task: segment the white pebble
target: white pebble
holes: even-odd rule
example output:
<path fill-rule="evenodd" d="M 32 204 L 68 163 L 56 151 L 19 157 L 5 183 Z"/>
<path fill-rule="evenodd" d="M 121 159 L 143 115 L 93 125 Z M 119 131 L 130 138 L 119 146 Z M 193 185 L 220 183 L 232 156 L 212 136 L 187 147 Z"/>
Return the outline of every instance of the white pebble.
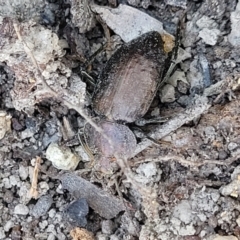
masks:
<path fill-rule="evenodd" d="M 4 231 L 7 232 L 14 226 L 14 222 L 10 220 L 9 221 L 8 220 L 4 226 Z"/>
<path fill-rule="evenodd" d="M 79 156 L 76 154 L 72 153 L 70 149 L 66 147 L 62 147 L 55 143 L 51 143 L 47 149 L 46 152 L 46 158 L 50 161 L 52 162 L 53 166 L 57 168 L 57 169 L 66 170 L 75 170 L 80 160 Z"/>
<path fill-rule="evenodd" d="M 199 37 L 202 38 L 203 41 L 207 44 L 213 46 L 217 43 L 218 38 L 221 32 L 217 29 L 209 29 L 205 28 L 199 32 Z"/>
<path fill-rule="evenodd" d="M 15 214 L 23 215 L 27 215 L 29 212 L 29 208 L 26 206 L 22 204 L 19 204 L 15 206 L 14 211 Z"/>
<path fill-rule="evenodd" d="M 5 232 L 4 234 L 4 230 L 1 226 L 0 228 L 0 239 L 5 239 L 6 237 Z"/>
<path fill-rule="evenodd" d="M 28 176 L 28 167 L 23 167 L 25 166 L 20 165 L 19 170 L 19 175 L 22 180 L 26 180 Z"/>

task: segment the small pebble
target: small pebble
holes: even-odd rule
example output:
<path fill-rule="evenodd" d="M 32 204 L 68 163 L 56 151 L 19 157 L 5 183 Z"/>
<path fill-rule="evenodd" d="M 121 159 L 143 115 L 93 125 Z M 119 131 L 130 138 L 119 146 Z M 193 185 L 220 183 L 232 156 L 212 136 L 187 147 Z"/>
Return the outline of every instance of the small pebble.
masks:
<path fill-rule="evenodd" d="M 72 153 L 70 149 L 66 147 L 62 147 L 55 143 L 51 143 L 47 149 L 46 152 L 46 158 L 50 161 L 52 162 L 53 166 L 57 168 L 57 169 L 66 170 L 74 170 L 77 166 L 80 160 L 79 156 L 73 153 Z"/>
<path fill-rule="evenodd" d="M 239 146 L 237 143 L 231 142 L 228 144 L 228 149 L 229 151 L 233 151 L 235 149 Z"/>
<path fill-rule="evenodd" d="M 6 237 L 4 230 L 1 226 L 0 228 L 0 239 L 5 239 Z"/>
<path fill-rule="evenodd" d="M 48 221 L 47 220 L 43 220 L 45 221 L 39 222 L 39 226 L 43 231 L 48 225 Z"/>
<path fill-rule="evenodd" d="M 29 208 L 26 206 L 22 204 L 19 204 L 15 206 L 14 211 L 15 214 L 23 215 L 27 215 L 29 212 Z"/>
<path fill-rule="evenodd" d="M 167 103 L 175 101 L 176 97 L 175 99 L 175 89 L 172 85 L 168 84 L 167 84 L 161 89 L 160 94 L 160 98 L 162 103 L 166 103 L 165 102 Z"/>
<path fill-rule="evenodd" d="M 102 232 L 106 234 L 109 234 L 113 233 L 114 227 L 113 221 L 109 220 L 103 220 L 102 223 Z"/>
<path fill-rule="evenodd" d="M 180 8 L 186 9 L 187 7 L 187 0 L 165 0 L 166 4 L 177 7 L 182 7 Z"/>
<path fill-rule="evenodd" d="M 25 167 L 21 165 L 19 167 L 19 175 L 22 180 L 26 180 L 28 176 L 28 167 Z"/>
<path fill-rule="evenodd" d="M 240 2 L 238 2 L 237 6 L 235 11 L 231 13 L 231 32 L 228 37 L 228 41 L 234 46 L 236 47 L 240 46 L 240 36 L 239 25 L 240 9 Z"/>
<path fill-rule="evenodd" d="M 199 37 L 202 38 L 205 43 L 209 45 L 214 46 L 217 42 L 219 36 L 221 32 L 217 29 L 209 29 L 205 28 L 199 32 Z"/>
<path fill-rule="evenodd" d="M 10 220 L 9 221 L 8 220 L 4 226 L 4 231 L 7 232 L 14 226 L 14 222 Z"/>
<path fill-rule="evenodd" d="M 148 178 L 150 178 L 155 175 L 157 174 L 157 167 L 155 163 L 154 162 L 150 162 L 148 163 L 144 163 L 139 165 L 139 166 L 136 170 L 137 173 L 145 176 Z"/>
<path fill-rule="evenodd" d="M 96 235 L 96 240 L 108 240 L 108 236 L 105 234 L 98 232 Z"/>
<path fill-rule="evenodd" d="M 73 223 L 73 224 L 77 224 L 77 226 L 81 227 L 85 227 L 87 223 L 87 222 L 86 218 L 85 218 L 89 211 L 88 203 L 87 203 L 86 199 L 78 199 L 70 204 L 65 211 L 66 215 L 69 217 L 69 221 Z"/>
<path fill-rule="evenodd" d="M 6 203 L 11 203 L 12 202 L 14 197 L 12 192 L 8 190 L 6 190 L 4 194 L 3 199 Z"/>
<path fill-rule="evenodd" d="M 50 195 L 47 195 L 40 197 L 37 202 L 32 211 L 32 215 L 37 218 L 41 217 L 39 216 L 43 216 L 47 213 L 53 202 L 53 200 L 51 196 Z"/>
<path fill-rule="evenodd" d="M 120 240 L 115 234 L 110 236 L 110 240 Z"/>
<path fill-rule="evenodd" d="M 47 239 L 48 240 L 55 240 L 56 238 L 54 234 L 50 233 Z"/>

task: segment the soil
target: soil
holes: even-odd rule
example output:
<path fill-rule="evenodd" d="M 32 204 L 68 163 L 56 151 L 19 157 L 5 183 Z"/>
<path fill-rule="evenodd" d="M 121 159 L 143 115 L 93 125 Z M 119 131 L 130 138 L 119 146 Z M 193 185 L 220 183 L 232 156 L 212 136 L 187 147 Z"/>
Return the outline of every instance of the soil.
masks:
<path fill-rule="evenodd" d="M 147 141 L 147 145 L 126 163 L 113 158 L 105 164 L 111 164 L 111 171 L 105 172 L 99 171 L 98 153 L 85 151 L 81 139 L 84 139 L 83 129 L 86 122 L 80 114 L 82 110 L 94 120 L 99 118 L 91 107 L 91 98 L 100 73 L 116 49 L 123 44 L 123 40 L 96 13 L 90 10 L 90 1 L 36 0 L 35 5 L 27 0 L 23 3 L 7 4 L 0 1 L 0 96 L 0 239 L 13 240 L 53 239 L 144 240 L 161 240 L 240 239 L 240 127 L 240 96 L 239 92 L 240 78 L 239 52 L 240 46 L 240 37 L 237 26 L 240 13 L 240 4 L 235 0 L 176 1 L 172 0 L 158 1 L 145 0 L 109 1 L 96 1 L 95 4 L 116 8 L 121 4 L 129 5 L 153 17 L 163 24 L 165 30 L 175 36 L 180 18 L 181 24 L 180 36 L 181 41 L 180 46 L 185 52 L 186 57 L 175 68 L 171 78 L 159 90 L 145 118 L 151 123 L 144 126 L 138 126 L 134 123 L 125 124 L 135 133 L 138 145 Z M 24 49 L 13 23 L 17 24 L 24 39 L 35 43 L 30 48 L 39 65 L 34 65 Z M 188 115 L 188 108 L 197 108 L 203 98 L 208 102 L 204 113 L 195 114 L 189 122 L 177 117 L 183 114 Z M 179 126 L 159 139 L 155 139 L 154 131 L 171 123 L 169 119 L 178 119 Z M 53 161 L 46 155 L 46 151 L 51 144 L 59 147 L 59 154 Z M 37 67 L 45 70 L 41 73 L 46 82 L 58 95 L 38 86 L 44 86 Z M 165 123 L 152 123 L 153 119 L 165 118 Z M 59 160 L 63 154 L 64 162 Z M 54 150 L 50 154 L 55 154 L 58 150 Z"/>

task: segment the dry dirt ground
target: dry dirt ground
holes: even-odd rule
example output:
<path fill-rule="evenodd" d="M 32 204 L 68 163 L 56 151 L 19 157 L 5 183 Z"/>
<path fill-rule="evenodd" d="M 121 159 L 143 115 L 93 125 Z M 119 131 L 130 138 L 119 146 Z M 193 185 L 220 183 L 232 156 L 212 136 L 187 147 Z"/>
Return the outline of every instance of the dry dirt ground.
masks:
<path fill-rule="evenodd" d="M 109 0 L 92 2 L 87 0 L 9 1 L 0 0 L 0 151 L 0 239 L 24 240 L 43 239 L 52 240 L 56 239 L 141 240 L 170 240 L 174 239 L 185 240 L 234 240 L 240 239 L 240 135 L 240 96 L 239 92 L 240 78 L 240 3 L 235 0 L 164 0 Z M 128 159 L 127 163 L 115 158 L 111 159 L 111 171 L 103 172 L 99 171 L 98 153 L 84 152 L 83 133 L 84 113 L 95 120 L 97 116 L 91 106 L 91 96 L 101 71 L 113 53 L 120 45 L 144 31 L 156 30 L 162 23 L 165 30 L 175 36 L 179 20 L 181 20 L 181 59 L 168 81 L 159 90 L 145 118 L 149 120 L 160 116 L 165 118 L 164 122 L 150 123 L 144 126 L 138 126 L 134 123 L 127 124 L 136 135 L 138 146 L 133 158 Z M 134 7 L 129 13 L 124 6 Z M 139 17 L 148 21 L 133 21 Z M 152 24 L 146 16 L 151 17 Z"/>

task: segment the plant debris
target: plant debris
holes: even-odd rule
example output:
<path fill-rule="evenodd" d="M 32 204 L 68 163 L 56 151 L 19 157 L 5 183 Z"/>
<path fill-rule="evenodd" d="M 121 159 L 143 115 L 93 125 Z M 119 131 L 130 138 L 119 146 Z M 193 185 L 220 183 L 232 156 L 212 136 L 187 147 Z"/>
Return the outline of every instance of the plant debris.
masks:
<path fill-rule="evenodd" d="M 125 207 L 122 201 L 102 190 L 84 179 L 72 173 L 68 173 L 70 174 L 64 174 L 59 178 L 62 182 L 62 187 L 70 192 L 74 197 L 78 199 L 81 198 L 85 198 L 90 207 L 96 211 L 99 215 L 107 219 L 109 219 L 113 218 L 120 212 L 125 210 Z"/>

